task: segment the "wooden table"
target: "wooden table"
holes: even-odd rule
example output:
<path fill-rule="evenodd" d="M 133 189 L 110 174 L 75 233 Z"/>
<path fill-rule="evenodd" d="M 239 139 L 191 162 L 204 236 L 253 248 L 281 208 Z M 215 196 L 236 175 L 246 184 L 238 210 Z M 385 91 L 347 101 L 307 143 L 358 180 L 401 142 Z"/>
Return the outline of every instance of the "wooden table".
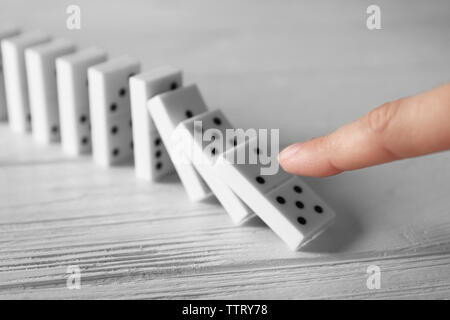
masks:
<path fill-rule="evenodd" d="M 339 212 L 336 223 L 329 231 L 301 252 L 291 252 L 267 227 L 257 221 L 243 227 L 233 226 L 223 209 L 215 202 L 190 203 L 177 177 L 173 176 L 158 184 L 149 184 L 135 179 L 131 164 L 104 170 L 93 164 L 90 157 L 71 158 L 64 155 L 58 145 L 47 147 L 37 145 L 30 136 L 12 134 L 6 124 L 1 124 L 0 132 L 0 298 L 252 298 L 256 299 L 351 298 L 450 298 L 450 152 L 442 153 L 339 175 L 331 178 L 306 180 Z M 367 1 L 221 1 L 105 1 L 77 1 L 82 10 L 82 30 L 65 30 L 65 2 L 48 0 L 32 2 L 22 0 L 0 4 L 0 20 L 7 18 L 29 29 L 38 28 L 76 41 L 82 47 L 95 44 L 104 47 L 112 56 L 127 53 L 141 60 L 145 69 L 164 63 L 182 67 L 186 81 L 198 83 L 211 108 L 221 108 L 238 127 L 280 128 L 284 144 L 327 133 L 388 100 L 422 91 L 450 80 L 450 6 L 448 1 L 378 1 L 382 11 L 382 30 L 369 31 L 365 26 Z M 81 290 L 70 290 L 66 287 L 67 267 L 73 265 L 81 267 Z M 381 289 L 368 290 L 366 284 L 370 264 L 381 268 Z"/>

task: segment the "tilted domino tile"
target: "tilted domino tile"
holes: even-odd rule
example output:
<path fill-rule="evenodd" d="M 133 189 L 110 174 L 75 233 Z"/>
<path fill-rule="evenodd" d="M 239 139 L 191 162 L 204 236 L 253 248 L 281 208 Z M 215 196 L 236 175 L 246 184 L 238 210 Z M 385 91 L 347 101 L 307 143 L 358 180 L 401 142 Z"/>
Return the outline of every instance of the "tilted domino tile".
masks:
<path fill-rule="evenodd" d="M 335 214 L 300 178 L 287 174 L 280 168 L 275 175 L 261 175 L 261 164 L 239 164 L 232 159 L 236 153 L 259 155 L 264 163 L 269 157 L 265 146 L 253 139 L 241 144 L 225 153 L 215 163 L 215 172 L 256 213 L 292 250 L 296 250 L 314 238 L 326 228 L 333 221 Z"/>
<path fill-rule="evenodd" d="M 1 50 L 0 51 L 0 121 L 3 121 L 7 120 L 7 111 L 5 91 L 4 82 L 3 68 L 3 64 Z M 4 39 L 12 37 L 17 35 L 20 33 L 19 29 L 13 26 L 7 25 L 0 25 L 0 42 Z"/>
<path fill-rule="evenodd" d="M 334 220 L 335 214 L 331 208 L 312 190 L 308 187 L 300 177 L 295 176 L 265 195 L 268 201 L 270 201 L 272 210 L 277 210 L 283 215 L 283 219 L 276 218 L 272 215 L 266 215 L 266 220 L 272 225 L 277 225 L 276 229 L 283 235 L 279 234 L 293 250 L 297 250 L 320 235 Z"/>
<path fill-rule="evenodd" d="M 69 154 L 74 155 L 86 154 L 91 152 L 91 142 L 90 119 L 87 70 L 90 67 L 106 61 L 107 57 L 106 53 L 102 50 L 98 48 L 87 48 L 72 54 L 58 58 L 56 62 L 57 74 L 58 96 L 60 118 L 61 136 L 62 146 L 64 151 Z"/>
<path fill-rule="evenodd" d="M 38 31 L 34 31 L 24 33 L 14 37 L 3 40 L 1 44 L 2 48 L 4 74 L 5 82 L 5 87 L 8 115 L 9 122 L 11 129 L 15 132 L 23 132 L 30 131 L 31 127 L 31 117 L 28 92 L 28 86 L 25 62 L 25 49 L 49 41 L 50 37 L 45 33 Z"/>
<path fill-rule="evenodd" d="M 25 55 L 28 83 L 28 87 L 32 120 L 33 136 L 35 140 L 43 144 L 47 144 L 60 141 L 60 136 L 59 113 L 55 62 L 57 58 L 75 52 L 75 46 L 72 42 L 64 39 L 57 39 L 44 43 L 25 50 Z"/>
<path fill-rule="evenodd" d="M 130 87 L 131 109 L 133 127 L 134 159 L 135 171 L 136 177 L 149 181 L 158 180 L 165 175 L 174 171 L 174 167 L 165 147 L 147 109 L 147 103 L 149 99 L 158 94 L 177 89 L 182 86 L 182 74 L 180 70 L 170 66 L 162 66 L 143 73 L 139 74 L 130 78 Z"/>
<path fill-rule="evenodd" d="M 211 191 L 205 182 L 189 160 L 187 160 L 180 151 L 176 149 L 173 139 L 173 133 L 177 125 L 182 121 L 204 112 L 208 109 L 196 85 L 190 85 L 179 89 L 158 95 L 149 100 L 147 106 L 149 111 L 165 145 L 177 172 L 188 194 L 189 198 L 193 201 L 199 201 L 211 196 Z"/>
<path fill-rule="evenodd" d="M 129 78 L 133 76 L 139 72 L 140 66 L 138 61 L 127 56 L 122 56 L 94 66 L 88 69 L 89 94 L 91 126 L 92 148 L 94 161 L 98 164 L 104 166 L 110 166 L 118 164 L 131 159 L 133 154 L 132 125 L 130 108 L 129 85 Z"/>
<path fill-rule="evenodd" d="M 213 166 L 216 158 L 223 152 L 234 147 L 234 139 L 230 141 L 226 139 L 226 129 L 232 129 L 234 128 L 220 110 L 216 110 L 203 113 L 180 123 L 177 127 L 174 134 L 180 137 L 180 142 L 179 146 L 182 150 L 192 162 L 197 170 L 206 182 L 229 215 L 235 224 L 241 224 L 254 216 L 253 211 L 214 173 Z M 196 126 L 196 122 L 201 122 L 201 127 Z M 201 132 L 206 132 L 204 136 Z"/>

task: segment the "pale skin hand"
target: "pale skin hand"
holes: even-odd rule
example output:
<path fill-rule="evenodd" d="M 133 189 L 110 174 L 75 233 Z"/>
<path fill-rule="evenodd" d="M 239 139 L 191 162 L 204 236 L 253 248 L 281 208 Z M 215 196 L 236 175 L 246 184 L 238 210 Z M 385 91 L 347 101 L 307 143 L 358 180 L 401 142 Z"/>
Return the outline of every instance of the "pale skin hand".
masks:
<path fill-rule="evenodd" d="M 299 175 L 323 177 L 337 174 L 346 171 L 354 170 L 396 160 L 414 157 L 450 149 L 450 83 L 435 89 L 413 96 L 386 103 L 373 110 L 361 118 L 340 128 L 331 134 L 289 146 L 280 153 L 279 160 L 282 167 L 288 172 Z"/>

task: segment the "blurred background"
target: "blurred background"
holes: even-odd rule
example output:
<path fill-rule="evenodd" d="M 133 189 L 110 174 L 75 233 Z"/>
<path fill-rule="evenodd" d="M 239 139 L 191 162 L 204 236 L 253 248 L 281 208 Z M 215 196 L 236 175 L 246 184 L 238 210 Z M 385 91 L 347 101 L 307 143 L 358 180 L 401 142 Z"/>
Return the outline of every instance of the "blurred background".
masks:
<path fill-rule="evenodd" d="M 221 1 L 199 0 L 180 1 L 118 0 L 65 0 L 14 1 L 0 0 L 0 20 L 13 22 L 28 29 L 38 29 L 75 40 L 80 46 L 97 45 L 106 49 L 111 55 L 129 54 L 142 61 L 144 68 L 170 63 L 184 70 L 187 82 L 197 82 L 211 108 L 223 108 L 236 124 L 247 127 L 280 128 L 286 143 L 322 134 L 358 117 L 383 102 L 431 88 L 450 80 L 450 4 L 449 0 L 423 1 L 376 1 L 381 9 L 381 30 L 368 30 L 366 26 L 366 9 L 373 1 L 274 1 L 241 0 Z M 81 7 L 81 30 L 66 30 L 66 9 L 71 3 Z"/>

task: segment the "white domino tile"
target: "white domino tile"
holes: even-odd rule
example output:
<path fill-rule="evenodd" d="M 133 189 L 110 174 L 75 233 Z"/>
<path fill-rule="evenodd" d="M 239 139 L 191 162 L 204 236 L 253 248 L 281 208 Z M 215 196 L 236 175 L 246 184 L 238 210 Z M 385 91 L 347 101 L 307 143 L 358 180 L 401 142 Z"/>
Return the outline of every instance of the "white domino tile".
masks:
<path fill-rule="evenodd" d="M 176 148 L 176 141 L 173 141 L 173 133 L 177 125 L 182 121 L 207 111 L 206 105 L 196 85 L 190 85 L 185 87 L 158 95 L 149 100 L 147 106 L 160 135 L 166 147 L 172 161 L 189 197 L 193 201 L 199 201 L 207 198 L 211 196 L 211 191 L 205 182 L 189 160 Z"/>
<path fill-rule="evenodd" d="M 334 212 L 299 176 L 295 176 L 271 191 L 265 195 L 264 202 L 267 206 L 259 212 L 264 215 L 266 223 L 288 244 L 291 249 L 297 250 L 320 235 L 328 227 L 333 223 L 335 216 Z"/>
<path fill-rule="evenodd" d="M 63 39 L 56 39 L 46 43 L 44 43 L 25 50 L 25 55 L 28 83 L 28 88 L 30 103 L 30 108 L 32 119 L 33 136 L 36 141 L 40 143 L 47 144 L 60 141 L 60 132 L 59 115 L 56 73 L 56 58 L 75 52 L 75 46 L 73 42 Z"/>
<path fill-rule="evenodd" d="M 30 47 L 50 41 L 50 37 L 45 33 L 38 31 L 30 31 L 11 38 L 6 39 L 1 42 L 3 63 L 5 84 L 5 89 L 7 105 L 9 125 L 14 132 L 26 132 L 31 130 L 31 116 L 29 102 L 27 76 L 25 62 L 25 50 Z"/>
<path fill-rule="evenodd" d="M 180 70 L 170 66 L 161 66 L 137 75 L 130 78 L 130 86 L 131 108 L 133 127 L 134 155 L 135 174 L 137 178 L 149 181 L 155 181 L 170 173 L 174 172 L 174 167 L 158 131 L 155 126 L 147 109 L 147 103 L 149 99 L 159 94 L 177 89 L 182 86 L 182 73 Z"/>
<path fill-rule="evenodd" d="M 61 140 L 63 149 L 67 154 L 74 155 L 86 154 L 91 152 L 91 133 L 89 100 L 87 71 L 89 67 L 105 62 L 108 57 L 104 50 L 94 47 L 84 49 L 72 54 L 58 58 L 56 62 L 57 72 L 58 99 L 59 107 L 61 134 Z"/>
<path fill-rule="evenodd" d="M 7 112 L 6 98 L 4 78 L 3 69 L 3 62 L 1 50 L 0 51 L 0 121 L 6 121 L 8 117 Z M 0 25 L 0 41 L 17 35 L 21 32 L 17 27 L 9 25 Z"/>
<path fill-rule="evenodd" d="M 129 78 L 139 73 L 140 65 L 138 61 L 127 56 L 122 56 L 89 68 L 88 71 L 90 112 L 91 124 L 92 150 L 94 161 L 98 164 L 106 167 L 116 165 L 131 160 L 133 155 L 132 126 L 130 106 L 129 83 Z"/>
<path fill-rule="evenodd" d="M 293 250 L 297 250 L 313 239 L 330 225 L 335 216 L 333 211 L 298 177 L 287 174 L 280 167 L 276 174 L 262 174 L 261 169 L 268 159 L 272 158 L 277 161 L 271 153 L 271 149 L 256 139 L 252 139 L 224 153 L 215 163 L 215 172 L 265 223 Z M 244 154 L 246 159 L 244 163 L 237 163 L 236 154 Z M 248 159 L 250 155 L 259 157 L 260 161 L 249 164 Z"/>
<path fill-rule="evenodd" d="M 182 122 L 177 127 L 174 134 L 180 137 L 179 147 L 191 161 L 229 215 L 234 223 L 239 225 L 243 223 L 254 216 L 253 212 L 214 172 L 213 166 L 216 158 L 223 152 L 234 147 L 234 139 L 227 139 L 227 130 L 235 129 L 220 110 L 206 112 Z"/>

